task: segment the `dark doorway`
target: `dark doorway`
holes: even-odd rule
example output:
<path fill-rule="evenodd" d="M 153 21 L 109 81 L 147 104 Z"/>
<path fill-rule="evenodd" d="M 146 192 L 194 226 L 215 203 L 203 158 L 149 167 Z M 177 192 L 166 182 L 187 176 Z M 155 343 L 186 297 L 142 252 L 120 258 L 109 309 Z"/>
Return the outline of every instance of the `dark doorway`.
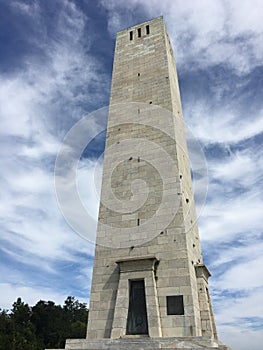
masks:
<path fill-rule="evenodd" d="M 146 304 L 145 289 L 144 280 L 133 280 L 135 281 L 130 281 L 129 302 L 128 316 L 127 323 L 127 330 L 126 328 L 127 335 L 148 335 L 148 328 L 147 315 Z"/>

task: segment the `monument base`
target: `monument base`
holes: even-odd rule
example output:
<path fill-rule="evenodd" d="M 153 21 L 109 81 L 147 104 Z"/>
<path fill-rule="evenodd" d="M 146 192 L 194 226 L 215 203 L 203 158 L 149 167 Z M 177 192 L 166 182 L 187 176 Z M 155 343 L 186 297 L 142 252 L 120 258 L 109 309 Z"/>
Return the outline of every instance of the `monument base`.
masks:
<path fill-rule="evenodd" d="M 209 338 L 203 337 L 159 338 L 152 338 L 144 337 L 136 338 L 131 338 L 109 339 L 92 340 L 84 339 L 68 339 L 66 342 L 65 350 L 155 350 L 159 349 L 172 350 L 181 350 L 186 349 L 191 350 L 229 350 L 231 349 L 219 341 Z"/>

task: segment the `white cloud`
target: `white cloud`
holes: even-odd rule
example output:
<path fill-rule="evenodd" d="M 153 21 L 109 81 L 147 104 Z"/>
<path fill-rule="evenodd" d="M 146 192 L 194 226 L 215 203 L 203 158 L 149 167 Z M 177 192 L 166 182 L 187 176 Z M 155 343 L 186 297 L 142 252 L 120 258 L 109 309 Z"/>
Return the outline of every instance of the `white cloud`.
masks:
<path fill-rule="evenodd" d="M 231 154 L 229 158 L 222 161 L 214 160 L 210 162 L 210 173 L 212 173 L 213 179 L 218 181 L 225 182 L 234 182 L 234 184 L 238 184 L 243 187 L 247 187 L 250 188 L 258 182 L 256 181 L 260 181 L 263 168 L 263 157 L 262 150 L 255 147 L 252 149 L 248 149 L 241 151 L 236 152 Z"/>
<path fill-rule="evenodd" d="M 210 184 L 208 188 L 208 200 L 203 211 L 200 220 L 201 236 L 204 241 L 230 242 L 234 239 L 244 240 L 247 237 L 259 239 L 262 229 L 262 209 L 263 205 L 262 196 L 261 178 L 262 170 L 262 153 L 261 149 L 254 146 L 241 151 L 232 152 L 226 157 L 214 158 L 208 162 L 208 166 L 210 178 Z"/>
<path fill-rule="evenodd" d="M 23 301 L 31 306 L 35 305 L 39 300 L 43 300 L 47 301 L 49 300 L 54 301 L 59 304 L 63 306 L 64 301 L 67 297 L 66 290 L 64 294 L 56 293 L 53 288 L 38 288 L 26 286 L 7 283 L 0 283 L 1 295 L 1 308 L 3 309 L 10 310 L 12 305 L 14 301 L 16 301 L 19 296 Z M 80 300 L 81 302 L 84 300 Z"/>
<path fill-rule="evenodd" d="M 220 339 L 223 341 L 233 349 L 243 350 L 250 349 L 256 350 L 260 348 L 263 337 L 262 336 L 262 329 L 258 328 L 257 325 L 260 321 L 262 317 L 262 305 L 261 301 L 262 297 L 262 288 L 252 289 L 250 292 L 243 296 L 229 297 L 222 298 L 216 296 L 217 284 L 215 284 L 214 306 L 216 303 L 217 305 L 216 319 L 219 330 Z M 242 269 L 238 272 L 242 275 Z"/>
<path fill-rule="evenodd" d="M 40 8 L 37 2 L 35 1 L 30 4 L 22 3 L 18 1 L 12 1 L 10 5 L 11 5 L 11 7 L 20 12 L 29 16 L 35 15 L 33 16 L 35 16 L 39 14 Z"/>
<path fill-rule="evenodd" d="M 263 341 L 262 330 L 253 331 L 253 330 L 245 328 L 230 326 L 222 326 L 221 329 L 220 333 L 221 337 L 220 338 L 226 344 L 231 346 L 231 349 L 244 350 L 251 349 L 256 350 L 260 350 L 261 348 L 260 347 Z M 238 321 L 237 324 L 239 324 Z"/>
<path fill-rule="evenodd" d="M 193 102 L 186 106 L 184 115 L 185 114 L 189 123 L 190 124 L 194 135 L 204 143 L 237 143 L 255 136 L 263 132 L 263 117 L 262 110 L 255 111 L 253 117 L 237 110 L 229 111 L 227 106 L 215 107 L 208 101 L 201 101 L 201 98 L 196 104 Z"/>
<path fill-rule="evenodd" d="M 0 208 L 2 236 L 2 254 L 19 265 L 21 269 L 27 269 L 23 266 L 36 267 L 46 273 L 57 274 L 57 261 L 80 264 L 83 268 L 83 279 L 87 281 L 86 269 L 87 259 L 83 257 L 93 254 L 93 245 L 81 238 L 68 227 L 59 211 L 56 201 L 54 182 L 54 162 L 62 138 L 72 124 L 86 113 L 83 104 L 97 99 L 98 103 L 103 100 L 103 95 L 96 89 L 104 85 L 104 76 L 98 73 L 100 66 L 87 51 L 91 39 L 84 37 L 84 30 L 88 20 L 85 14 L 80 11 L 74 3 L 65 0 L 62 5 L 55 30 L 51 37 L 32 38 L 32 45 L 37 45 L 43 52 L 44 60 L 40 57 L 27 56 L 22 69 L 14 74 L 0 75 L 0 100 L 1 136 L 5 143 L 1 150 L 2 165 L 1 169 L 2 197 Z M 44 297 L 52 299 L 58 297 L 52 289 L 40 292 L 43 287 L 15 286 L 7 299 L 12 303 L 21 291 L 21 296 L 31 293 L 37 298 Z M 45 37 L 45 30 L 40 9 L 35 7 L 21 6 L 17 2 L 12 5 L 18 11 L 22 11 L 21 15 L 26 14 L 36 30 L 41 27 Z M 10 273 L 5 273 L 2 278 L 6 285 L 1 289 L 1 296 L 10 288 Z M 86 229 L 96 231 L 96 220 L 93 226 Z M 92 201 L 91 208 L 97 208 L 97 204 Z M 36 17 L 32 15 L 37 10 Z M 91 92 L 87 95 L 88 87 Z M 33 302 L 32 297 L 28 302 Z"/>
<path fill-rule="evenodd" d="M 100 197 L 101 184 L 102 172 L 102 168 L 103 164 L 102 164 L 100 159 L 96 162 L 97 161 L 92 161 L 88 159 L 80 160 L 79 164 L 77 177 L 78 187 L 78 191 L 81 199 L 84 205 L 89 213 L 93 218 L 96 223 L 97 219 L 99 207 Z"/>
<path fill-rule="evenodd" d="M 259 267 L 263 265 L 263 256 L 259 256 L 255 258 L 251 258 L 244 256 L 243 258 L 243 262 L 236 265 L 232 267 L 228 268 L 224 275 L 221 279 L 218 279 L 218 285 L 221 289 L 234 290 L 241 290 L 245 291 L 251 289 L 259 287 L 263 288 L 263 278 L 261 270 Z M 251 314 L 247 313 L 246 312 L 246 316 L 243 313 L 243 317 L 256 316 L 254 312 L 255 308 Z M 235 282 L 233 285 L 233 280 Z M 261 253 L 262 255 L 262 248 Z M 258 249 L 257 252 L 258 255 Z"/>
<path fill-rule="evenodd" d="M 214 259 L 211 266 L 220 267 L 220 265 L 237 261 L 241 264 L 246 260 L 248 266 L 250 262 L 254 263 L 254 260 L 259 258 L 262 254 L 263 248 L 263 243 L 256 240 L 250 240 L 249 237 L 245 237 L 240 243 L 242 244 L 241 246 L 233 247 L 230 244 L 229 248 L 222 249 L 220 252 L 220 255 L 218 259 Z M 236 275 L 237 276 L 243 277 L 242 273 Z M 231 267 L 226 273 L 233 270 Z M 235 264 L 235 268 L 237 267 Z M 231 287 L 235 287 L 235 285 Z M 239 269 L 242 270 L 242 268 Z"/>
<path fill-rule="evenodd" d="M 262 199 L 256 197 L 251 199 L 251 195 L 236 196 L 233 200 L 232 195 L 228 197 L 223 195 L 219 199 L 216 193 L 214 193 L 214 199 L 211 203 L 207 203 L 203 211 L 202 216 L 200 219 L 200 227 L 201 237 L 203 241 L 228 242 L 238 238 L 242 239 L 244 235 L 251 238 L 254 237 L 258 237 L 262 229 Z"/>

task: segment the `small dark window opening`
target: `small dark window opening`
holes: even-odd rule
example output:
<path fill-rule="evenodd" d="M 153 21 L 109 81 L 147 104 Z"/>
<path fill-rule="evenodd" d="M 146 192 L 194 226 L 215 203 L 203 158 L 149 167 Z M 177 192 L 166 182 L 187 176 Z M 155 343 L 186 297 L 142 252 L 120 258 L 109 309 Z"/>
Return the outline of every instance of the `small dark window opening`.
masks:
<path fill-rule="evenodd" d="M 152 104 L 152 101 L 150 101 L 149 104 Z"/>
<path fill-rule="evenodd" d="M 166 296 L 167 311 L 167 315 L 184 315 L 184 310 L 183 295 L 178 295 L 176 296 Z"/>
<path fill-rule="evenodd" d="M 140 219 L 137 219 L 137 226 L 141 225 L 140 224 Z"/>
<path fill-rule="evenodd" d="M 149 25 L 146 25 L 146 34 L 149 35 L 150 33 L 150 29 Z"/>
<path fill-rule="evenodd" d="M 130 157 L 129 160 L 130 161 L 134 158 Z"/>
<path fill-rule="evenodd" d="M 140 162 L 140 157 L 138 157 L 138 162 Z"/>
<path fill-rule="evenodd" d="M 130 40 L 133 40 L 133 31 L 130 31 Z"/>
<path fill-rule="evenodd" d="M 186 203 L 189 203 L 189 199 L 187 197 L 186 199 Z"/>
<path fill-rule="evenodd" d="M 140 75 L 140 73 L 138 73 L 138 78 Z"/>
<path fill-rule="evenodd" d="M 138 36 L 140 39 L 141 35 L 141 28 L 138 28 Z"/>

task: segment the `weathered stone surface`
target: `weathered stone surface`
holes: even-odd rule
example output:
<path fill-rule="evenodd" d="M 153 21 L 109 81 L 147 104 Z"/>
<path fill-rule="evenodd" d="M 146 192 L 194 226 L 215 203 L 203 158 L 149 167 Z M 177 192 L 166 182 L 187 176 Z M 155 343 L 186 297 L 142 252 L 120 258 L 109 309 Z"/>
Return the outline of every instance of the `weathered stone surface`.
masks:
<path fill-rule="evenodd" d="M 145 350 L 149 349 L 152 350 L 162 349 L 169 350 L 171 349 L 176 350 L 188 349 L 189 350 L 217 350 L 229 350 L 229 348 L 222 344 L 211 340 L 212 339 L 204 337 L 178 338 L 160 338 L 152 339 L 145 337 L 146 338 L 128 339 L 130 338 L 118 339 L 109 339 L 88 341 L 86 340 L 68 340 L 66 344 L 66 350 Z"/>

